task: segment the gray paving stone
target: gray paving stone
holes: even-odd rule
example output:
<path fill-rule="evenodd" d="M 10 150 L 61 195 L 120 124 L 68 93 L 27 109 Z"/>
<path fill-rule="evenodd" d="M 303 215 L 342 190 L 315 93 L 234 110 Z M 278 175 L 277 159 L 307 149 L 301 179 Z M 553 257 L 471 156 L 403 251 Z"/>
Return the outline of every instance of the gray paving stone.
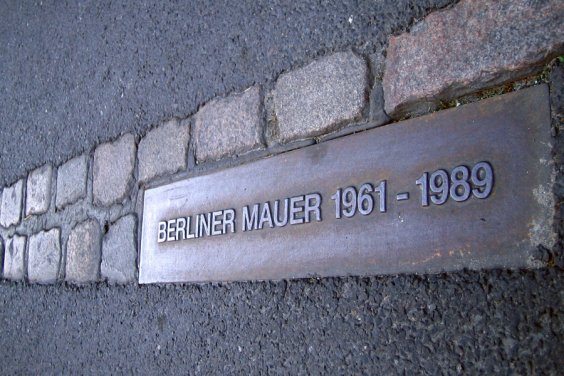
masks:
<path fill-rule="evenodd" d="M 46 165 L 33 171 L 29 175 L 27 181 L 25 215 L 32 215 L 43 214 L 49 209 L 51 198 L 52 177 L 53 169 L 51 165 Z"/>
<path fill-rule="evenodd" d="M 23 196 L 23 188 L 24 184 L 22 179 L 21 179 L 11 186 L 4 189 L 2 193 L 2 199 L 0 211 L 0 225 L 6 228 L 12 225 L 16 225 L 20 223 L 21 219 Z"/>
<path fill-rule="evenodd" d="M 116 283 L 123 284 L 135 281 L 136 275 L 137 241 L 136 222 L 134 214 L 123 217 L 110 226 L 109 230 L 104 237 L 102 247 L 102 254 L 101 271 L 102 277 L 111 283 Z"/>
<path fill-rule="evenodd" d="M 0 277 L 2 277 L 4 268 L 3 269 L 4 261 L 4 242 L 1 236 L 0 239 Z"/>
<path fill-rule="evenodd" d="M 99 281 L 99 276 L 101 253 L 101 232 L 99 224 L 95 219 L 89 219 L 75 226 L 69 236 L 67 243 L 66 268 L 66 281 L 77 284 Z"/>
<path fill-rule="evenodd" d="M 341 52 L 318 60 L 303 68 L 281 75 L 276 82 L 274 94 L 274 102 L 279 131 L 279 140 L 284 142 L 316 136 L 334 130 L 339 127 L 341 123 L 360 117 L 366 102 L 367 80 L 367 67 L 365 61 L 351 52 Z"/>
<path fill-rule="evenodd" d="M 57 209 L 61 209 L 70 204 L 77 202 L 78 200 L 86 197 L 87 181 L 88 159 L 85 154 L 70 160 L 58 168 L 57 176 L 56 205 Z"/>
<path fill-rule="evenodd" d="M 536 71 L 550 59 L 564 53 L 564 2 L 560 0 L 533 1 L 529 0 L 463 0 L 451 8 L 431 13 L 408 33 L 390 37 L 384 79 L 384 88 L 386 112 L 391 116 L 397 118 L 432 107 L 436 103 L 524 77 Z"/>
<path fill-rule="evenodd" d="M 187 153 L 189 137 L 189 130 L 188 126 L 180 124 L 177 120 L 171 120 L 150 131 L 139 143 L 138 157 L 139 161 L 139 182 L 146 182 L 153 178 L 167 174 L 171 174 L 186 168 L 187 164 Z"/>
<path fill-rule="evenodd" d="M 56 282 L 61 258 L 60 231 L 57 227 L 47 231 L 42 231 L 36 234 L 30 236 L 28 248 L 28 278 L 30 282 L 39 283 L 52 283 Z"/>
<path fill-rule="evenodd" d="M 5 247 L 4 256 L 3 274 L 4 278 L 12 280 L 22 280 L 24 277 L 24 258 L 26 243 L 26 237 L 24 236 L 15 235 L 7 239 Z"/>
<path fill-rule="evenodd" d="M 93 177 L 93 196 L 95 205 L 107 206 L 121 201 L 127 196 L 131 182 L 133 178 L 133 171 L 135 166 L 136 148 L 134 136 L 131 134 L 125 134 L 113 143 L 106 143 L 97 147 L 94 154 Z"/>
<path fill-rule="evenodd" d="M 196 116 L 195 127 L 196 157 L 198 161 L 217 160 L 223 157 L 240 154 L 263 147 L 262 127 L 260 105 L 260 91 L 258 87 L 252 87 L 242 93 L 231 95 L 226 98 L 213 100 L 202 107 Z"/>

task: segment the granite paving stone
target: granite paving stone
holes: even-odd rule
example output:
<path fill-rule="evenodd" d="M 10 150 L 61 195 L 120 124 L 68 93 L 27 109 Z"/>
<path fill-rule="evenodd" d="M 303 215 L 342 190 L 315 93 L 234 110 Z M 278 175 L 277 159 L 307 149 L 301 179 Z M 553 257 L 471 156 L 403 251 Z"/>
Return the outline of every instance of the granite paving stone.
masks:
<path fill-rule="evenodd" d="M 81 284 L 89 282 L 94 282 L 99 280 L 99 276 L 101 253 L 101 231 L 99 223 L 94 219 L 89 219 L 76 225 L 71 232 L 67 242 L 66 265 L 66 275 L 65 279 L 69 282 L 77 284 Z"/>
<path fill-rule="evenodd" d="M 437 103 L 524 77 L 540 70 L 547 61 L 564 53 L 564 2 L 560 0 L 533 1 L 529 0 L 463 0 L 453 7 L 432 13 L 412 28 L 410 32 L 390 37 L 385 72 L 383 80 L 386 112 L 396 119 L 409 114 L 419 114 L 435 107 Z"/>
<path fill-rule="evenodd" d="M 56 282 L 61 258 L 60 231 L 57 227 L 46 231 L 42 231 L 29 237 L 28 254 L 28 278 L 30 282 L 41 283 L 47 284 Z"/>
<path fill-rule="evenodd" d="M 33 171 L 29 175 L 27 180 L 25 216 L 42 214 L 48 211 L 51 200 L 51 192 L 53 169 L 51 165 L 46 165 Z"/>
<path fill-rule="evenodd" d="M 337 129 L 343 122 L 353 120 L 361 116 L 366 103 L 367 81 L 368 71 L 365 61 L 351 52 L 340 52 L 318 60 L 302 68 L 281 75 L 276 82 L 274 94 L 274 103 L 279 132 L 279 141 L 286 142 L 316 136 Z"/>
<path fill-rule="evenodd" d="M 121 218 L 110 226 L 108 231 L 103 240 L 101 270 L 102 277 L 111 283 L 125 284 L 135 281 L 136 273 L 137 239 L 136 224 L 135 215 L 128 215 Z"/>
<path fill-rule="evenodd" d="M 22 178 L 13 185 L 4 189 L 2 193 L 2 199 L 0 211 L 0 226 L 7 228 L 12 225 L 16 225 L 20 223 L 21 219 L 23 196 L 23 188 L 24 184 Z"/>
<path fill-rule="evenodd" d="M 4 256 L 4 242 L 1 236 L 0 238 L 0 278 L 1 278 L 3 274 Z"/>
<path fill-rule="evenodd" d="M 136 148 L 134 136 L 131 134 L 125 134 L 113 143 L 106 143 L 97 147 L 94 154 L 93 177 L 93 189 L 94 205 L 107 206 L 121 201 L 128 195 L 128 189 L 133 178 L 133 173 L 135 165 Z"/>
<path fill-rule="evenodd" d="M 4 255 L 3 276 L 4 278 L 12 280 L 22 280 L 24 277 L 24 258 L 26 243 L 26 236 L 15 235 L 6 239 Z"/>
<path fill-rule="evenodd" d="M 140 142 L 138 151 L 139 167 L 139 182 L 146 182 L 156 177 L 177 172 L 186 168 L 187 164 L 187 153 L 189 137 L 189 127 L 176 120 L 170 120 L 147 133 Z"/>
<path fill-rule="evenodd" d="M 223 157 L 240 154 L 263 147 L 260 102 L 260 89 L 255 86 L 239 94 L 234 94 L 226 98 L 213 100 L 202 107 L 196 116 L 195 127 L 196 157 L 198 161 L 217 160 Z"/>
<path fill-rule="evenodd" d="M 70 204 L 77 202 L 78 200 L 86 197 L 87 181 L 88 159 L 86 155 L 82 155 L 68 161 L 58 168 L 57 178 L 56 201 L 56 205 L 57 209 L 61 209 Z"/>

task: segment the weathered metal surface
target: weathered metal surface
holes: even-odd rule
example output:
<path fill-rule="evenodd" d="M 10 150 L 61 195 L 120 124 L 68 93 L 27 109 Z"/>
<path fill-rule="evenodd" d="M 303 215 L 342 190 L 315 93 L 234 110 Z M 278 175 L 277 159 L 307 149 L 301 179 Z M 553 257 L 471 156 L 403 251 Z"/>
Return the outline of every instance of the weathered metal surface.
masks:
<path fill-rule="evenodd" d="M 554 212 L 548 91 L 546 85 L 532 88 L 331 141 L 233 168 L 147 190 L 145 194 L 140 261 L 140 283 L 187 281 L 261 280 L 317 276 L 331 276 L 450 271 L 465 268 L 520 267 L 535 266 L 530 254 L 540 243 L 550 248 L 554 242 L 553 216 Z M 207 236 L 205 226 L 194 227 L 202 213 L 212 223 Z M 256 223 L 252 218 L 254 204 L 258 204 Z M 293 209 L 284 212 L 285 203 Z M 278 217 L 272 218 L 276 206 Z M 289 216 L 285 224 L 283 212 Z"/>

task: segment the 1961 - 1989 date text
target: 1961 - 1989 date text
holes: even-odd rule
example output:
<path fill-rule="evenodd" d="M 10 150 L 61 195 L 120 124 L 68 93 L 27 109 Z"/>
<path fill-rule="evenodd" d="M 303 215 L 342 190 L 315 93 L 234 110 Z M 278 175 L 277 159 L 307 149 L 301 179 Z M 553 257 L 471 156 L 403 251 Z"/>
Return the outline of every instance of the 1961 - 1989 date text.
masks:
<path fill-rule="evenodd" d="M 463 202 L 469 199 L 472 195 L 478 199 L 486 199 L 492 192 L 494 181 L 494 172 L 490 163 L 485 161 L 475 164 L 471 169 L 463 165 L 456 166 L 449 172 L 443 169 L 439 169 L 431 173 L 426 172 L 414 182 L 420 189 L 422 206 L 437 205 L 445 204 L 449 198 L 457 202 Z M 381 213 L 386 213 L 387 193 L 387 181 L 383 180 L 376 186 L 370 183 L 364 183 L 357 189 L 354 185 L 344 188 L 338 188 L 335 194 L 330 197 L 335 202 L 335 216 L 338 220 L 343 217 L 352 218 L 357 212 L 362 215 L 368 215 L 372 213 L 375 207 L 375 201 L 372 192 L 376 193 L 378 198 L 376 206 Z M 397 193 L 397 201 L 409 200 L 409 192 Z"/>

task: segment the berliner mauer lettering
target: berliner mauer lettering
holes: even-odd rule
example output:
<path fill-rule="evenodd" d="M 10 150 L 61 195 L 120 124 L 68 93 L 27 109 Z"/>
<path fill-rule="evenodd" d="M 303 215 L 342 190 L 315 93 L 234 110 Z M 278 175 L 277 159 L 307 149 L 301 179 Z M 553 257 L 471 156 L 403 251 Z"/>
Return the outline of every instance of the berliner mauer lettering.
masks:
<path fill-rule="evenodd" d="M 145 192 L 140 261 L 140 283 L 188 281 L 263 280 L 314 276 L 330 276 L 450 271 L 464 268 L 531 267 L 531 254 L 539 245 L 551 247 L 555 241 L 553 196 L 554 169 L 551 161 L 550 122 L 547 87 L 542 85 L 449 110 L 344 137 L 248 164 L 150 189 Z"/>

